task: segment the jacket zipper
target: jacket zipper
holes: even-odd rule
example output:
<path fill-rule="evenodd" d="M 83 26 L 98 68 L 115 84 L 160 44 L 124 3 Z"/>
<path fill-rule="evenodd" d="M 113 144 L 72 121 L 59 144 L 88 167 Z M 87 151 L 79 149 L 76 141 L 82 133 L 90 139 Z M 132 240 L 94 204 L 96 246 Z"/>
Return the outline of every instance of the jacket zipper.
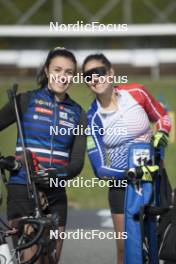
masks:
<path fill-rule="evenodd" d="M 50 168 L 52 166 L 53 152 L 53 146 L 54 136 L 54 132 L 51 137 L 50 146 Z M 57 105 L 56 98 L 54 98 L 54 122 L 53 123 L 54 129 L 56 129 L 57 115 Z"/>

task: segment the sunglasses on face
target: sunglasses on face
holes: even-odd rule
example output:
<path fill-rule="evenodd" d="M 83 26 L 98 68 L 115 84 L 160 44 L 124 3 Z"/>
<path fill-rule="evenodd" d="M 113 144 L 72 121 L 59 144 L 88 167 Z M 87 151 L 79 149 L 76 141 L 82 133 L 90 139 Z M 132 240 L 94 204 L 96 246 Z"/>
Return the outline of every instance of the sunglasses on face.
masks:
<path fill-rule="evenodd" d="M 84 81 L 87 83 L 91 82 L 94 77 L 96 77 L 105 76 L 107 73 L 107 69 L 104 67 L 96 67 L 98 68 L 94 68 L 83 73 Z"/>

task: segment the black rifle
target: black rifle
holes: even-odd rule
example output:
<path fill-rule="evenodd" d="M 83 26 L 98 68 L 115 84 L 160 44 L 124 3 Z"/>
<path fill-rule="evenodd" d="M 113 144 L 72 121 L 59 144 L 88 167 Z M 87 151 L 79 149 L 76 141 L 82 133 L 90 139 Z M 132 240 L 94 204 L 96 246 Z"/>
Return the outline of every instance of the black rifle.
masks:
<path fill-rule="evenodd" d="M 36 190 L 36 186 L 34 180 L 33 180 L 35 177 L 35 172 L 33 168 L 31 153 L 30 151 L 26 149 L 24 140 L 24 136 L 22 127 L 21 123 L 20 114 L 19 108 L 17 100 L 16 95 L 18 89 L 18 85 L 14 83 L 13 88 L 7 91 L 10 103 L 12 103 L 15 111 L 18 128 L 20 139 L 21 139 L 22 149 L 24 160 L 24 165 L 26 170 L 27 176 L 27 187 L 29 199 L 34 199 L 35 201 L 35 213 L 36 217 L 40 217 L 41 215 L 41 209 L 40 204 L 39 197 Z"/>

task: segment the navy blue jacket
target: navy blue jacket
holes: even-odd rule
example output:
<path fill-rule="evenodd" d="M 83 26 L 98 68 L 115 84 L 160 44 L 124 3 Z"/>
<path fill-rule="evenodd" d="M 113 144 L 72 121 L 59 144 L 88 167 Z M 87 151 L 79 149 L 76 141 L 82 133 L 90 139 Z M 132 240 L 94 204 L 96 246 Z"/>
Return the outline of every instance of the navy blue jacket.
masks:
<path fill-rule="evenodd" d="M 82 125 L 85 129 L 86 125 L 86 115 L 82 108 L 67 95 L 65 100 L 61 102 L 57 102 L 53 93 L 46 87 L 45 87 L 22 94 L 17 95 L 18 104 L 20 109 L 20 116 L 24 135 L 25 147 L 29 149 L 36 154 L 41 166 L 45 168 L 55 168 L 57 171 L 57 175 L 67 179 L 75 176 L 79 174 L 83 166 L 84 160 L 84 155 L 86 144 L 86 137 L 84 134 L 74 135 L 73 130 L 77 125 Z M 0 130 L 1 130 L 16 121 L 14 110 L 12 105 L 9 102 L 0 112 Z M 10 183 L 26 184 L 26 171 L 22 168 L 21 170 L 11 175 L 9 182 Z M 22 153 L 21 140 L 18 133 L 16 149 L 16 156 L 19 157 Z"/>

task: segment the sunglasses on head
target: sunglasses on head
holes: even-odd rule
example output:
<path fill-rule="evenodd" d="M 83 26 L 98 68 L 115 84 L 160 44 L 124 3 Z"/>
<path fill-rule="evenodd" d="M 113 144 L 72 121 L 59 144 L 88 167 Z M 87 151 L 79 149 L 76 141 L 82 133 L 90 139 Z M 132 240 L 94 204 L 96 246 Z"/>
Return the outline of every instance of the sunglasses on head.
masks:
<path fill-rule="evenodd" d="M 97 77 L 104 76 L 107 74 L 107 69 L 103 66 L 101 67 L 94 68 L 83 73 L 83 76 L 86 83 L 89 82 L 91 82 L 93 77 Z"/>

